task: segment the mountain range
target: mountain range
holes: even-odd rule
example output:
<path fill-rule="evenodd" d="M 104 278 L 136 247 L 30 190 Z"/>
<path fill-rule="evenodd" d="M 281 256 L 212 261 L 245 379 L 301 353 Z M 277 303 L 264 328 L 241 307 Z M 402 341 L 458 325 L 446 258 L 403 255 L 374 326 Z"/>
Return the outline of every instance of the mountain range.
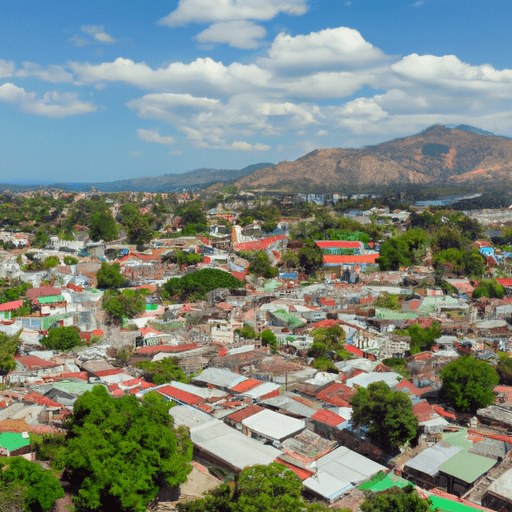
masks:
<path fill-rule="evenodd" d="M 512 167 L 512 139 L 464 125 L 453 127 L 434 125 L 415 135 L 357 149 L 332 148 L 315 150 L 292 162 L 283 161 L 271 167 L 261 169 L 236 181 L 235 185 L 240 189 L 291 192 L 317 192 L 352 191 L 382 187 L 390 188 L 411 185 L 427 187 L 438 186 L 460 187 L 464 188 L 510 182 Z"/>
<path fill-rule="evenodd" d="M 358 149 L 340 148 L 317 149 L 291 162 L 284 161 L 277 164 L 259 163 L 240 169 L 198 169 L 179 174 L 168 174 L 107 182 L 91 183 L 57 183 L 44 187 L 75 191 L 89 191 L 93 188 L 103 192 L 137 191 L 146 192 L 180 192 L 184 190 L 199 190 L 217 184 L 212 190 L 218 189 L 220 184 L 234 183 L 240 190 L 252 191 L 297 192 L 343 192 L 372 191 L 387 189 L 395 191 L 404 187 L 429 188 L 448 187 L 453 189 L 495 188 L 510 186 L 512 167 L 512 139 L 466 125 L 434 125 L 417 134 Z M 0 190 L 35 190 L 42 186 L 0 185 Z"/>

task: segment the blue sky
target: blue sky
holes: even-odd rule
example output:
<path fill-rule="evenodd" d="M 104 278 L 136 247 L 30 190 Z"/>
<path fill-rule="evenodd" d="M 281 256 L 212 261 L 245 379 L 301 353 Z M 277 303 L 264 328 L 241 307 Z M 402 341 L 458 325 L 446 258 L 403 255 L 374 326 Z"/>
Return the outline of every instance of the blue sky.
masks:
<path fill-rule="evenodd" d="M 501 0 L 478 2 L 471 0 L 179 0 L 143 2 L 89 0 L 80 4 L 62 0 L 3 0 L 0 23 L 0 183 L 107 181 L 182 172 L 202 167 L 235 169 L 254 163 L 293 160 L 314 149 L 324 147 L 357 147 L 413 134 L 433 124 L 467 124 L 512 137 L 512 57 L 510 53 L 512 2 Z"/>

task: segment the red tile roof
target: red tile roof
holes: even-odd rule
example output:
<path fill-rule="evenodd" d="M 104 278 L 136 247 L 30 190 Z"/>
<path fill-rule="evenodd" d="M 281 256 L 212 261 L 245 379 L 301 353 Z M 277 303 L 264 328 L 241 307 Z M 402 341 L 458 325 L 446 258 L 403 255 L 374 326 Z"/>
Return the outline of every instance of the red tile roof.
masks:
<path fill-rule="evenodd" d="M 446 418 L 454 420 L 456 419 L 456 415 L 455 414 L 445 410 L 445 409 L 438 405 L 434 405 L 434 410 L 440 415 Z"/>
<path fill-rule="evenodd" d="M 102 370 L 94 372 L 93 372 L 97 377 L 101 377 L 115 375 L 123 373 L 122 369 L 115 368 L 111 368 L 111 369 Z"/>
<path fill-rule="evenodd" d="M 344 418 L 328 410 L 323 409 L 319 409 L 311 418 L 334 427 L 345 421 Z"/>
<path fill-rule="evenodd" d="M 242 272 L 236 271 L 230 271 L 231 275 L 237 279 L 241 281 L 243 281 L 246 279 L 246 275 Z"/>
<path fill-rule="evenodd" d="M 51 287 L 40 287 L 28 289 L 26 293 L 28 299 L 32 299 L 41 297 L 52 296 L 61 294 L 61 290 L 56 288 Z"/>
<path fill-rule="evenodd" d="M 23 304 L 23 300 L 19 299 L 21 300 L 17 300 L 4 303 L 0 304 L 0 312 L 7 311 L 15 310 L 20 308 Z"/>
<path fill-rule="evenodd" d="M 262 384 L 262 381 L 250 378 L 242 382 L 231 388 L 231 392 L 232 391 L 236 393 L 243 393 L 248 391 Z"/>
<path fill-rule="evenodd" d="M 351 396 L 355 393 L 355 390 L 339 382 L 335 382 L 323 390 L 319 392 L 316 396 L 318 399 L 336 406 L 339 407 L 345 407 L 350 406 L 350 400 Z"/>
<path fill-rule="evenodd" d="M 39 405 L 45 405 L 49 407 L 53 407 L 62 408 L 63 405 L 48 398 L 36 392 L 28 392 L 23 399 L 24 403 L 25 402 L 33 403 Z"/>
<path fill-rule="evenodd" d="M 496 280 L 501 286 L 506 287 L 512 287 L 512 278 L 496 278 Z"/>
<path fill-rule="evenodd" d="M 87 381 L 88 377 L 87 372 L 83 371 L 84 372 L 74 372 L 62 373 L 56 376 L 55 378 L 56 380 L 71 379 L 76 378 L 74 379 L 79 379 Z"/>
<path fill-rule="evenodd" d="M 376 260 L 379 256 L 379 253 L 372 253 L 374 254 L 352 255 L 323 255 L 323 260 L 324 264 L 359 264 L 366 263 L 375 264 Z"/>
<path fill-rule="evenodd" d="M 58 364 L 53 362 L 47 361 L 38 357 L 34 356 L 21 356 L 17 355 L 19 356 L 15 356 L 15 360 L 25 366 L 30 370 L 32 369 L 51 368 L 58 366 Z"/>
<path fill-rule="evenodd" d="M 204 399 L 201 397 L 180 389 L 174 387 L 170 385 L 166 385 L 168 386 L 161 387 L 156 390 L 158 393 L 184 403 L 191 405 L 197 405 L 204 402 Z"/>
<path fill-rule="evenodd" d="M 278 458 L 274 461 L 286 466 L 290 469 L 297 474 L 302 481 L 310 477 L 314 474 L 314 472 L 306 470 L 307 469 L 300 468 L 283 460 L 279 458 Z"/>
<path fill-rule="evenodd" d="M 413 405 L 413 413 L 417 418 L 419 422 L 427 421 L 431 419 L 436 415 L 436 411 L 427 401 L 423 401 Z"/>
<path fill-rule="evenodd" d="M 288 237 L 284 235 L 280 235 L 276 236 L 249 242 L 237 243 L 234 247 L 236 251 L 251 251 L 264 250 L 269 246 L 277 241 Z"/>
<path fill-rule="evenodd" d="M 314 242 L 318 247 L 323 248 L 341 248 L 345 249 L 354 248 L 361 248 L 362 244 L 364 246 L 363 242 L 355 241 L 347 241 L 325 240 L 318 240 Z"/>
<path fill-rule="evenodd" d="M 227 417 L 229 419 L 237 423 L 241 423 L 243 420 L 252 416 L 263 410 L 263 407 L 256 405 L 250 406 L 235 412 Z"/>
<path fill-rule="evenodd" d="M 174 346 L 168 345 L 158 345 L 138 348 L 136 351 L 139 354 L 154 354 L 162 352 L 169 353 L 176 353 L 194 349 L 199 346 L 195 343 L 190 343 L 190 344 Z"/>
<path fill-rule="evenodd" d="M 345 350 L 359 357 L 364 357 L 364 352 L 358 348 L 353 345 L 346 343 L 344 346 Z"/>

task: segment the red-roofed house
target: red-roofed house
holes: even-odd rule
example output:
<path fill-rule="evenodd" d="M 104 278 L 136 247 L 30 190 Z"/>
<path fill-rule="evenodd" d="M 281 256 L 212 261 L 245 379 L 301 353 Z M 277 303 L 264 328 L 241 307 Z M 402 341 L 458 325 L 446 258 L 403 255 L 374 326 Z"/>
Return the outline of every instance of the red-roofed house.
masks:
<path fill-rule="evenodd" d="M 44 360 L 36 356 L 21 356 L 17 355 L 19 356 L 15 356 L 15 360 L 27 369 L 30 370 L 38 370 L 43 369 L 54 368 L 60 365 L 56 363 Z"/>
<path fill-rule="evenodd" d="M 0 312 L 12 311 L 20 308 L 23 304 L 23 300 L 19 299 L 21 300 L 17 300 L 4 303 L 0 304 Z"/>
<path fill-rule="evenodd" d="M 346 420 L 344 418 L 328 410 L 324 409 L 318 409 L 315 413 L 311 418 L 322 423 L 335 427 L 341 423 L 342 423 Z"/>
<path fill-rule="evenodd" d="M 30 392 L 23 397 L 23 402 L 28 403 L 40 405 L 45 405 L 48 407 L 57 408 L 61 408 L 64 406 L 36 392 Z"/>
<path fill-rule="evenodd" d="M 253 405 L 235 412 L 226 418 L 228 424 L 234 425 L 241 424 L 243 420 L 258 413 L 265 409 L 258 405 Z"/>
<path fill-rule="evenodd" d="M 320 400 L 338 407 L 351 407 L 350 399 L 355 392 L 355 390 L 341 383 L 334 383 L 329 386 L 317 394 L 316 397 Z"/>
<path fill-rule="evenodd" d="M 167 385 L 156 389 L 156 391 L 167 399 L 190 405 L 198 405 L 205 402 L 205 399 L 199 396 L 180 389 L 174 387 L 170 385 Z"/>
<path fill-rule="evenodd" d="M 238 384 L 231 388 L 231 391 L 235 393 L 243 393 L 248 391 L 262 384 L 262 381 L 256 380 L 250 378 Z"/>
<path fill-rule="evenodd" d="M 423 401 L 413 405 L 413 412 L 416 417 L 420 423 L 427 421 L 435 417 L 439 417 L 433 406 L 426 401 Z"/>

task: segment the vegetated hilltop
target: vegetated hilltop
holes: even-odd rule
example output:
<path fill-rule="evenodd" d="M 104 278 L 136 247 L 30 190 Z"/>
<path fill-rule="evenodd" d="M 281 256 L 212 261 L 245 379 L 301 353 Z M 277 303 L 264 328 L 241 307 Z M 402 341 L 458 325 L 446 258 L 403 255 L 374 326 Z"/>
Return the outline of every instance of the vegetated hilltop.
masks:
<path fill-rule="evenodd" d="M 239 170 L 217 169 L 210 169 L 204 168 L 192 170 L 181 174 L 166 174 L 154 177 L 148 176 L 139 178 L 97 183 L 58 183 L 47 186 L 50 188 L 54 188 L 66 190 L 81 191 L 90 191 L 93 186 L 97 191 L 108 192 L 134 191 L 149 192 L 174 192 L 186 189 L 202 188 L 217 182 L 229 183 L 234 181 L 261 168 L 274 165 L 270 163 L 259 163 L 251 165 Z"/>
<path fill-rule="evenodd" d="M 324 192 L 395 186 L 399 184 L 406 185 L 433 185 L 470 186 L 510 182 L 512 167 L 512 139 L 496 135 L 463 125 L 452 128 L 440 125 L 435 125 L 418 134 L 359 149 L 328 148 L 316 150 L 292 162 L 282 162 L 272 167 L 261 169 L 238 180 L 235 184 L 239 189 L 252 190 L 258 189 L 291 192 Z"/>

